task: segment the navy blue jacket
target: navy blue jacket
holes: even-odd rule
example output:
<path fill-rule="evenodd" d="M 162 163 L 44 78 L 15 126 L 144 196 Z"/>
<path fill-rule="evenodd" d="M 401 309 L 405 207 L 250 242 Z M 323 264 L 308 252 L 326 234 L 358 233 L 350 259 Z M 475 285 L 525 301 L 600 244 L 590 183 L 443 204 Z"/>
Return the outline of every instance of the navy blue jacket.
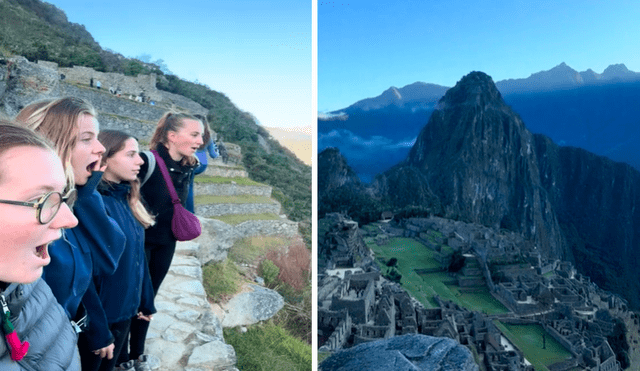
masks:
<path fill-rule="evenodd" d="M 105 315 L 99 299 L 95 292 L 92 277 L 110 275 L 114 273 L 124 249 L 126 238 L 116 221 L 107 215 L 101 195 L 97 192 L 96 188 L 102 177 L 103 172 L 93 172 L 87 183 L 83 186 L 78 187 L 78 199 L 73 208 L 74 213 L 80 223 L 75 228 L 64 231 L 63 238 L 52 243 L 49 248 L 51 263 L 43 268 L 43 278 L 51 288 L 54 295 L 65 310 L 70 319 L 75 319 L 81 300 L 86 310 L 90 328 L 93 320 L 97 321 Z M 109 345 L 112 340 L 111 334 L 106 326 L 106 333 L 104 330 L 94 337 L 96 347 L 91 349 L 98 349 Z"/>
<path fill-rule="evenodd" d="M 154 294 L 150 278 L 144 250 L 144 228 L 132 214 L 127 198 L 131 188 L 128 182 L 117 184 L 102 181 L 97 190 L 102 194 L 108 216 L 115 219 L 127 237 L 126 246 L 119 262 L 118 267 L 113 275 L 95 277 L 94 282 L 109 324 L 123 321 L 131 318 L 141 311 L 146 315 L 152 314 L 156 312 L 153 302 Z"/>

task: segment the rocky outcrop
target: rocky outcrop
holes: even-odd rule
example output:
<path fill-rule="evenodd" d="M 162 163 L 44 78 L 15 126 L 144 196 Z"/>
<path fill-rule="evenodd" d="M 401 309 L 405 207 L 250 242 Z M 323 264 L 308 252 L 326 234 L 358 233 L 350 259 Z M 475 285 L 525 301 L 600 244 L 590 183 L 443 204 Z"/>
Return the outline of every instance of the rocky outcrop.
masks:
<path fill-rule="evenodd" d="M 454 371 L 476 371 L 478 367 L 474 360 L 473 356 L 469 350 L 452 339 L 444 338 L 439 338 L 423 335 L 405 335 L 384 340 L 366 343 L 344 350 L 339 351 L 335 353 L 319 365 L 319 371 L 336 371 L 359 370 L 377 371 L 398 370 L 415 371 L 419 370 L 438 371 L 450 370 Z"/>
<path fill-rule="evenodd" d="M 526 130 L 522 121 L 504 102 L 490 77 L 482 72 L 472 72 L 446 93 L 419 136 L 406 161 L 388 171 L 376 179 L 375 187 L 397 207 L 440 204 L 444 217 L 522 232 L 526 238 L 534 240 L 541 249 L 552 256 L 564 257 L 564 241 L 552 207 L 545 191 L 541 186 L 532 133 Z"/>
<path fill-rule="evenodd" d="M 249 284 L 244 291 L 238 294 L 226 303 L 214 304 L 214 311 L 220 320 L 223 327 L 248 326 L 268 319 L 274 316 L 284 305 L 284 299 L 280 294 L 273 290 L 253 284 Z"/>
<path fill-rule="evenodd" d="M 226 259 L 228 251 L 233 245 L 235 241 L 242 238 L 258 236 L 279 236 L 292 237 L 298 235 L 298 223 L 286 219 L 274 220 L 249 220 L 234 226 L 230 225 L 218 220 L 201 217 L 199 217 L 202 227 L 202 235 L 192 241 L 200 247 L 193 250 L 193 255 L 197 257 L 201 264 L 203 265 L 211 261 L 218 262 Z"/>

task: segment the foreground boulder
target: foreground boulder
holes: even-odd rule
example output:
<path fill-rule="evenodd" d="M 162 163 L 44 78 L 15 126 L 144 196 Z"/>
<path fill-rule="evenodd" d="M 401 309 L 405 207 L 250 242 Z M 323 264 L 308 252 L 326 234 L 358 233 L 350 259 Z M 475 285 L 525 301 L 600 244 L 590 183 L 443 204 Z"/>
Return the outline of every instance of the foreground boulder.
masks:
<path fill-rule="evenodd" d="M 409 334 L 384 340 L 366 343 L 344 350 L 338 351 L 319 365 L 319 371 L 342 371 L 353 370 L 382 371 L 392 370 L 401 371 L 418 370 L 433 371 L 446 370 L 475 371 L 479 369 L 474 360 L 473 356 L 469 350 L 452 339 L 446 338 L 440 338 L 423 335 Z"/>

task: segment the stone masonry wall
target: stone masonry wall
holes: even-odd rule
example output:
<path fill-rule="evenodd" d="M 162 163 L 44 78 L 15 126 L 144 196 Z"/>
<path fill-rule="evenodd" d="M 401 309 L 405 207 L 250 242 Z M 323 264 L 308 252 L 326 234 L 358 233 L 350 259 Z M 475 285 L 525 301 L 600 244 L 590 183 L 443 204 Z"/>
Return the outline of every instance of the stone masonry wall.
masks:
<path fill-rule="evenodd" d="M 79 66 L 74 66 L 70 68 L 57 67 L 59 74 L 65 74 L 65 81 L 86 85 L 90 85 L 90 79 L 93 78 L 95 88 L 97 82 L 101 81 L 101 89 L 108 92 L 111 86 L 115 89 L 119 87 L 122 92 L 123 96 L 131 94 L 135 96 L 143 92 L 153 100 L 158 102 L 162 102 L 163 97 L 156 87 L 157 74 L 132 76 L 128 76 L 118 73 L 110 73 L 98 72 L 91 68 Z M 46 63 L 47 67 L 52 67 L 53 63 Z"/>
<path fill-rule="evenodd" d="M 236 184 L 226 184 L 204 183 L 198 183 L 194 184 L 194 194 L 213 194 L 221 196 L 232 196 L 242 194 L 246 194 L 271 197 L 272 187 L 268 186 L 240 186 Z"/>
<path fill-rule="evenodd" d="M 247 204 L 216 204 L 196 205 L 196 214 L 208 217 L 215 216 L 219 216 L 233 214 L 259 214 L 264 213 L 279 214 L 281 209 L 280 204 L 274 201 L 273 203 L 263 203 L 259 204 L 255 203 Z"/>

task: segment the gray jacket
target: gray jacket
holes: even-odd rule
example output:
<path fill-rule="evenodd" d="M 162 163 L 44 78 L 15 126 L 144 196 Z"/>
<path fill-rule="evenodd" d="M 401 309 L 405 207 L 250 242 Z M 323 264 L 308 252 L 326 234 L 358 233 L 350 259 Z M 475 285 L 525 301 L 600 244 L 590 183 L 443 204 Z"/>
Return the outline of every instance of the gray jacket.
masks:
<path fill-rule="evenodd" d="M 10 359 L 10 351 L 2 328 L 0 325 L 0 371 L 20 371 L 24 370 L 33 371 L 48 370 L 57 371 L 62 370 L 76 371 L 81 369 L 77 345 L 77 335 L 70 323 L 63 309 L 58 303 L 45 281 L 40 278 L 32 284 L 10 284 L 1 294 L 5 296 L 11 315 L 11 320 L 19 337 L 20 341 L 28 341 L 30 345 L 27 353 L 22 360 L 16 362 Z"/>

